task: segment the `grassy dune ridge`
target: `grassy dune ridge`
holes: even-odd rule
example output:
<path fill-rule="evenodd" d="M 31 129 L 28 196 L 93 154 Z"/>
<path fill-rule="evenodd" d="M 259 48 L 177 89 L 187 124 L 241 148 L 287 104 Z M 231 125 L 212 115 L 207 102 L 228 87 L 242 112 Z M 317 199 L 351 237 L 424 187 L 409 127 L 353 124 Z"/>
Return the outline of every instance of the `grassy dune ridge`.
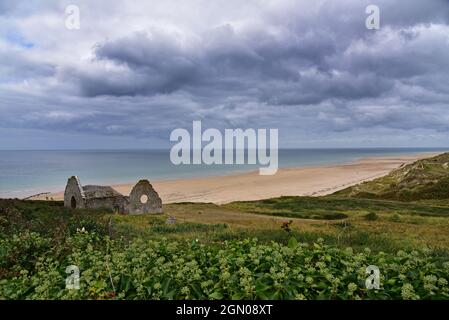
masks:
<path fill-rule="evenodd" d="M 403 201 L 436 200 L 441 199 L 449 199 L 449 153 L 445 153 L 434 157 L 416 161 L 393 171 L 386 176 L 345 189 L 336 193 L 336 195 L 349 197 L 360 198 L 389 199 Z"/>

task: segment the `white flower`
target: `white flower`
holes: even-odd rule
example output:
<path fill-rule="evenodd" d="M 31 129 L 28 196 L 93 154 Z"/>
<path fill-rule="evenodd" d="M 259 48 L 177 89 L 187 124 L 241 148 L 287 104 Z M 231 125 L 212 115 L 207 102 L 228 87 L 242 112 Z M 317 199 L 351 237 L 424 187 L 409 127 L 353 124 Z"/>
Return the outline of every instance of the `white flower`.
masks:
<path fill-rule="evenodd" d="M 407 283 L 403 285 L 401 291 L 402 298 L 405 300 L 414 300 L 419 299 L 419 296 L 415 294 L 415 293 L 414 289 L 412 285 L 408 283 Z"/>
<path fill-rule="evenodd" d="M 185 295 L 186 295 L 190 293 L 190 289 L 189 288 L 185 286 L 186 287 L 181 288 L 181 293 Z"/>
<path fill-rule="evenodd" d="M 448 282 L 447 280 L 443 278 L 439 278 L 438 283 L 440 286 L 445 286 L 449 283 Z"/>
<path fill-rule="evenodd" d="M 351 283 L 348 284 L 348 291 L 351 293 L 357 290 L 357 286 L 356 284 L 351 282 Z"/>
<path fill-rule="evenodd" d="M 159 290 L 161 288 L 161 284 L 158 282 L 156 283 L 155 283 L 153 287 L 155 288 L 153 289 Z"/>
<path fill-rule="evenodd" d="M 77 228 L 76 231 L 78 233 L 87 233 L 87 232 L 83 226 L 81 229 Z"/>

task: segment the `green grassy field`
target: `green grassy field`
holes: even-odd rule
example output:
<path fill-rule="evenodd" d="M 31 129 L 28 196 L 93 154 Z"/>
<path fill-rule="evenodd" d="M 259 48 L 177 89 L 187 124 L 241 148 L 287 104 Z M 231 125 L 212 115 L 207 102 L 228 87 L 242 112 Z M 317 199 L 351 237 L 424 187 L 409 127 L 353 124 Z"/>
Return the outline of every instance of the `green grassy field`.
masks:
<path fill-rule="evenodd" d="M 325 197 L 284 197 L 258 201 L 236 202 L 220 206 L 208 203 L 183 203 L 164 205 L 164 215 L 119 216 L 107 210 L 73 210 L 65 208 L 61 202 L 0 200 L 0 298 L 15 299 L 185 299 L 219 299 L 223 298 L 246 299 L 412 299 L 448 299 L 449 257 L 449 200 L 443 196 L 449 188 L 449 183 L 443 189 L 448 174 L 445 166 L 447 155 L 402 167 L 390 175 Z M 383 273 L 383 290 L 367 291 L 362 281 L 367 263 L 379 265 Z M 65 290 L 65 268 L 73 263 L 81 269 L 81 290 Z M 412 197 L 392 196 L 399 184 Z M 170 216 L 175 223 L 166 223 Z"/>

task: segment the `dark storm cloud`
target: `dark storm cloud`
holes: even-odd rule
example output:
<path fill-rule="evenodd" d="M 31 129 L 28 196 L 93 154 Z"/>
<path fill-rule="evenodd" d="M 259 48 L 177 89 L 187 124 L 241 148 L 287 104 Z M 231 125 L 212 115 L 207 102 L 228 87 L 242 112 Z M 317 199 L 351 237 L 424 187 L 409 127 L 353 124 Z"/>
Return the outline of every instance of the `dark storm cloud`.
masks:
<path fill-rule="evenodd" d="M 321 67 L 325 56 L 335 52 L 335 47 L 331 38 L 311 34 L 303 35 L 287 35 L 287 39 L 277 38 L 261 31 L 255 33 L 240 35 L 228 24 L 216 28 L 188 47 L 183 47 L 176 35 L 164 34 L 160 32 L 137 33 L 125 38 L 99 44 L 95 50 L 95 55 L 98 60 L 108 60 L 127 67 L 127 72 L 136 76 L 130 91 L 125 89 L 126 95 L 143 94 L 169 93 L 179 89 L 188 90 L 196 94 L 206 94 L 210 91 L 220 90 L 222 95 L 237 94 L 245 90 L 259 88 L 266 81 L 279 81 L 286 84 L 290 82 L 300 83 L 302 71 L 313 66 Z M 109 85 L 109 79 L 103 82 L 104 76 L 96 79 L 87 78 L 88 85 L 80 84 L 87 95 L 103 94 L 122 95 L 120 88 L 116 91 L 114 86 Z"/>
<path fill-rule="evenodd" d="M 393 3 L 382 2 L 382 12 L 394 12 L 408 4 L 404 14 L 382 20 L 383 31 L 373 32 L 364 28 L 364 4 L 355 6 L 359 11 L 345 12 L 342 6 L 323 6 L 322 12 L 306 20 L 307 25 L 301 22 L 287 26 L 279 25 L 279 21 L 266 21 L 267 25 L 277 28 L 275 33 L 270 33 L 268 28 L 240 32 L 230 25 L 223 25 L 213 29 L 186 45 L 179 35 L 153 30 L 139 32 L 126 37 L 100 43 L 95 50 L 95 57 L 101 61 L 110 61 L 126 67 L 126 71 L 119 74 L 112 73 L 95 76 L 79 74 L 80 86 L 85 96 L 110 95 L 114 96 L 168 94 L 178 90 L 185 90 L 200 96 L 216 95 L 217 100 L 229 95 L 247 95 L 252 99 L 274 104 L 303 105 L 319 103 L 328 99 L 354 100 L 381 96 L 393 89 L 395 81 L 441 72 L 448 67 L 448 44 L 428 37 L 429 27 L 415 29 L 419 24 L 432 22 L 432 11 L 438 23 L 445 22 L 449 15 L 444 1 L 428 2 L 425 7 L 420 1 L 401 1 Z M 346 23 L 340 22 L 342 16 L 346 16 Z M 289 13 L 283 12 L 289 22 Z M 352 32 L 346 29 L 352 25 Z"/>

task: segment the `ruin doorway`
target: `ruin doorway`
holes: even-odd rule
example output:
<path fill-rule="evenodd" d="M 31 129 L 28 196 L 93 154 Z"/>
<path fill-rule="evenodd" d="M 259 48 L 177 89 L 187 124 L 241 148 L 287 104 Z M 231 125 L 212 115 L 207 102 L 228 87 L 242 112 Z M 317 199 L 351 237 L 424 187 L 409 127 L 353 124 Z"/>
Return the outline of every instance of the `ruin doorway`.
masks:
<path fill-rule="evenodd" d="M 77 203 L 76 205 L 76 200 L 74 196 L 72 196 L 71 199 L 71 207 L 72 209 L 76 209 Z"/>

